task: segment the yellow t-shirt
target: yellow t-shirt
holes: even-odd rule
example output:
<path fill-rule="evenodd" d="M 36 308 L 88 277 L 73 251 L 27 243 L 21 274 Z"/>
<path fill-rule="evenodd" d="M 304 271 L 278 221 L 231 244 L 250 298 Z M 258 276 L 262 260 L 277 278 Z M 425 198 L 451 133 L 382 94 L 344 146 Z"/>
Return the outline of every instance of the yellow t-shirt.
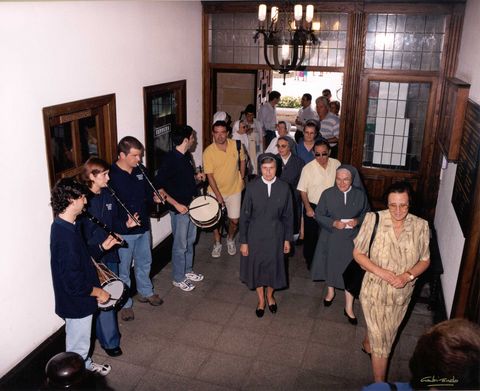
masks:
<path fill-rule="evenodd" d="M 203 153 L 204 174 L 213 174 L 218 188 L 222 196 L 227 196 L 241 192 L 243 188 L 243 182 L 238 165 L 238 152 L 235 140 L 227 139 L 227 148 L 225 152 L 219 149 L 215 143 L 213 143 L 206 148 Z M 240 159 L 245 160 L 243 148 L 240 149 Z M 212 189 L 209 186 L 209 191 L 213 193 Z"/>

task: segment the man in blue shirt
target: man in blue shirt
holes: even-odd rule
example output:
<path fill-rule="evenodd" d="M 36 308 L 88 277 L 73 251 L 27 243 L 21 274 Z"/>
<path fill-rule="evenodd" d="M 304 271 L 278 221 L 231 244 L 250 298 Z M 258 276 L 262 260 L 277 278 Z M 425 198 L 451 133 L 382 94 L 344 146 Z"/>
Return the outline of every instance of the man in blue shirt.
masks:
<path fill-rule="evenodd" d="M 195 141 L 194 131 L 189 125 L 174 130 L 172 134 L 172 140 L 176 148 L 164 156 L 156 178 L 157 186 L 169 205 L 173 237 L 172 258 L 172 271 L 173 285 L 187 292 L 192 290 L 196 287 L 192 282 L 203 281 L 204 275 L 193 272 L 193 248 L 196 237 L 196 227 L 189 218 L 188 211 L 188 206 L 197 194 L 196 179 L 205 181 L 205 173 L 195 174 L 190 150 Z"/>
<path fill-rule="evenodd" d="M 104 376 L 110 372 L 111 368 L 108 364 L 103 365 L 92 362 L 89 354 L 93 314 L 98 310 L 97 303 L 106 303 L 110 297 L 109 293 L 101 289 L 96 270 L 91 260 L 87 246 L 81 235 L 80 228 L 76 221 L 86 204 L 86 198 L 87 188 L 70 178 L 63 178 L 57 182 L 51 193 L 51 203 L 55 218 L 51 228 L 50 246 L 51 252 L 51 268 L 55 299 L 55 311 L 57 315 L 65 319 L 66 343 L 66 351 L 78 353 L 84 359 L 86 369 Z M 112 236 L 108 236 L 98 248 L 99 252 L 108 250 L 118 243 Z"/>
<path fill-rule="evenodd" d="M 164 301 L 154 292 L 152 283 L 150 279 L 150 274 L 152 259 L 149 209 L 153 202 L 153 192 L 144 176 L 143 171 L 138 167 L 141 163 L 144 148 L 140 141 L 130 135 L 121 139 L 117 147 L 118 159 L 111 167 L 109 184 L 115 194 L 127 208 L 132 215 L 137 216 L 141 225 L 129 229 L 125 224 L 128 218 L 126 211 L 121 207 L 119 215 L 119 222 L 115 224 L 116 228 L 128 245 L 128 247 L 119 248 L 118 253 L 120 259 L 119 278 L 130 287 L 130 270 L 133 258 L 135 260 L 134 269 L 137 289 L 139 293 L 138 301 L 145 303 L 149 303 L 154 306 L 160 306 Z M 133 302 L 130 297 L 120 312 L 122 320 L 127 321 L 134 319 Z"/>

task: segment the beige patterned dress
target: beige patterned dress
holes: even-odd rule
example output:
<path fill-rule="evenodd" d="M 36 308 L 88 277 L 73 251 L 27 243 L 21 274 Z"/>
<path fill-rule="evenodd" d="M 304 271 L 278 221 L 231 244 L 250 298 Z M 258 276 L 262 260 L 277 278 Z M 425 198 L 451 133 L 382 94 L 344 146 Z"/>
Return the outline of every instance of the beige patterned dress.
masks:
<path fill-rule="evenodd" d="M 414 286 L 414 282 L 408 282 L 404 288 L 398 289 L 393 287 L 382 279 L 367 271 L 364 278 L 360 295 L 360 299 L 367 325 L 370 344 L 372 352 L 377 356 L 388 357 L 399 326 L 403 319 L 410 301 Z M 411 268 L 419 261 L 426 261 L 430 259 L 429 244 L 429 230 L 427 221 L 408 213 L 404 223 L 404 228 L 398 240 L 394 232 L 391 216 L 388 210 L 379 211 L 379 223 L 375 239 L 371 249 L 370 260 L 377 265 L 398 275 L 403 273 Z M 354 240 L 355 248 L 363 254 L 367 254 L 371 235 L 375 221 L 375 213 L 367 213 L 358 235 Z"/>

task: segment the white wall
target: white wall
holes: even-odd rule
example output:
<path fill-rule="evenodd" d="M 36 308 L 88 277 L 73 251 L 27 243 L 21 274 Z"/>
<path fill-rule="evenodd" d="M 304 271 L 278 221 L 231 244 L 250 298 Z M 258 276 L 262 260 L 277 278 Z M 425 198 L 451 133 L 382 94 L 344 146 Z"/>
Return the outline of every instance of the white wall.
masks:
<path fill-rule="evenodd" d="M 61 326 L 64 322 L 54 314 L 54 302 L 49 263 L 49 233 L 52 217 L 49 205 L 49 191 L 42 112 L 42 107 L 116 92 L 118 138 L 131 134 L 144 142 L 143 86 L 183 79 L 187 80 L 187 121 L 195 129 L 201 129 L 202 92 L 201 37 L 201 3 L 197 1 L 184 2 L 130 1 L 76 1 L 71 2 L 38 2 L 0 3 L 0 113 L 3 156 L 0 160 L 2 190 L 0 191 L 2 250 L 0 265 L 0 306 L 3 315 L 0 324 L 0 377 L 21 360 Z M 169 233 L 169 220 L 165 219 L 159 223 L 154 222 L 154 238 L 157 243 Z M 199 144 L 196 155 L 197 159 L 202 148 Z"/>
<path fill-rule="evenodd" d="M 441 256 L 444 268 L 444 273 L 441 278 L 447 313 L 449 316 L 452 307 L 464 243 L 464 238 L 451 201 L 457 165 L 450 162 L 442 174 L 434 224 L 437 232 Z M 478 20 L 480 20 L 480 1 L 474 0 L 467 0 L 466 9 L 456 76 L 465 81 L 471 83 L 469 98 L 480 104 L 480 71 L 478 65 L 480 61 L 480 52 L 478 42 Z"/>

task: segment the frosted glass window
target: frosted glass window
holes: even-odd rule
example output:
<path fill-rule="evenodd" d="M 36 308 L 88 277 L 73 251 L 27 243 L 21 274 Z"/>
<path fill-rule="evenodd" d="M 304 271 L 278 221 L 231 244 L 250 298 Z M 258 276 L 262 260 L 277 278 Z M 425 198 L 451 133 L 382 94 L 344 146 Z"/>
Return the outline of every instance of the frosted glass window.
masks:
<path fill-rule="evenodd" d="M 391 14 L 369 14 L 367 20 L 366 48 L 364 64 L 365 68 L 438 71 L 443 48 L 446 22 L 446 15 L 413 15 Z"/>
<path fill-rule="evenodd" d="M 430 92 L 430 83 L 405 83 L 378 81 L 370 81 L 368 95 L 368 109 L 364 145 L 363 165 L 367 167 L 378 167 L 416 171 L 420 163 L 427 106 Z"/>
<path fill-rule="evenodd" d="M 257 13 L 221 13 L 209 15 L 209 30 L 208 34 L 209 50 L 209 59 L 211 63 L 220 64 L 250 64 L 254 65 L 265 64 L 263 49 L 263 36 L 255 43 L 253 38 L 258 24 Z M 315 12 L 313 23 L 320 23 L 320 29 L 316 34 L 320 41 L 320 45 L 315 47 L 307 46 L 304 65 L 317 66 L 343 67 L 345 63 L 345 54 L 348 25 L 348 13 L 325 13 Z"/>

